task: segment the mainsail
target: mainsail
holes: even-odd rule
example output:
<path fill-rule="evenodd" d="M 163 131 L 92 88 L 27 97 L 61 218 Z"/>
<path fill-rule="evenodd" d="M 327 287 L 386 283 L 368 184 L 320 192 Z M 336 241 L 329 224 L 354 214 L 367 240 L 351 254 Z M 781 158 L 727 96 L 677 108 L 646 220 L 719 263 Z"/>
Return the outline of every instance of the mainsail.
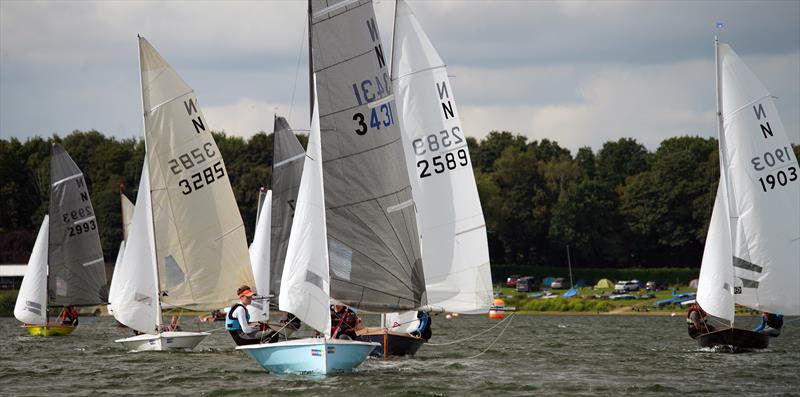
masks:
<path fill-rule="evenodd" d="M 162 301 L 177 306 L 203 310 L 217 309 L 230 304 L 237 288 L 243 284 L 253 285 L 253 278 L 247 247 L 244 227 L 220 152 L 206 124 L 193 91 L 143 37 L 139 39 L 147 154 L 145 159 L 149 163 L 151 196 L 159 278 Z"/>
<path fill-rule="evenodd" d="M 270 264 L 270 290 L 277 298 L 279 295 L 281 278 L 298 194 L 303 168 L 305 152 L 303 148 L 284 117 L 276 117 L 274 122 L 273 145 L 272 199 L 271 203 L 272 217 Z"/>
<path fill-rule="evenodd" d="M 50 304 L 58 305 L 95 305 L 105 303 L 107 299 L 105 264 L 98 229 L 98 225 L 83 174 L 61 145 L 54 143 L 51 153 L 51 162 L 49 214 L 50 221 L 48 245 L 49 283 L 48 287 Z"/>
<path fill-rule="evenodd" d="M 408 5 L 402 0 L 397 0 L 392 65 L 392 74 L 402 135 L 421 237 L 422 255 L 429 307 L 437 310 L 465 313 L 486 313 L 491 306 L 492 288 L 486 228 L 471 163 L 465 134 L 462 128 L 446 67 Z"/>
<path fill-rule="evenodd" d="M 125 245 L 125 240 L 130 233 L 130 230 L 133 219 L 133 215 L 135 208 L 133 204 L 124 194 L 120 193 L 121 209 L 121 215 L 123 227 L 123 241 L 121 241 L 114 267 L 114 269 L 109 289 L 109 302 L 107 307 L 109 312 L 113 314 L 114 306 L 114 298 L 117 294 L 118 282 L 118 271 L 124 255 Z"/>
<path fill-rule="evenodd" d="M 49 224 L 49 217 L 45 215 L 33 247 L 18 294 L 14 310 L 14 316 L 20 321 L 27 324 L 45 325 L 47 320 L 47 296 L 46 292 L 47 284 L 47 259 Z"/>
<path fill-rule="evenodd" d="M 395 108 L 388 71 L 371 1 L 344 1 L 312 0 L 310 9 L 312 62 L 317 84 L 325 192 L 325 199 L 330 257 L 331 297 L 345 304 L 367 310 L 382 312 L 415 308 L 426 304 L 424 278 L 411 188 L 407 173 L 400 132 L 396 125 Z"/>
<path fill-rule="evenodd" d="M 721 179 L 703 260 L 703 268 L 728 267 L 718 271 L 718 277 L 701 279 L 698 290 L 698 302 L 712 314 L 733 321 L 733 309 L 722 311 L 715 306 L 714 300 L 730 300 L 729 295 L 738 304 L 758 310 L 790 315 L 800 315 L 800 264 L 800 222 L 800 167 L 789 143 L 772 97 L 762 84 L 727 44 L 718 44 L 718 70 L 721 118 L 720 145 Z M 719 211 L 728 221 L 715 219 Z"/>

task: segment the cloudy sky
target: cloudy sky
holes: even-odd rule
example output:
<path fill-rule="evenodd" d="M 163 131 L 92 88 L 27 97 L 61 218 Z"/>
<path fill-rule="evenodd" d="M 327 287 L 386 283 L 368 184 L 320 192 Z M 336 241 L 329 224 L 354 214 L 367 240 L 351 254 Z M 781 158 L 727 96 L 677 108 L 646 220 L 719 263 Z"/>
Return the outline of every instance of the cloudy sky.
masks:
<path fill-rule="evenodd" d="M 775 96 L 791 142 L 800 143 L 800 1 L 408 1 L 448 66 L 466 133 L 481 138 L 492 130 L 509 130 L 536 139 L 551 138 L 574 152 L 581 145 L 597 149 L 606 141 L 630 136 L 654 150 L 664 138 L 681 135 L 714 136 L 715 118 L 713 35 L 729 43 Z M 294 128 L 308 128 L 305 16 L 305 1 L 32 1 L 0 0 L 0 138 L 24 138 L 93 129 L 118 137 L 142 136 L 141 106 L 136 35 L 143 34 L 195 90 L 211 128 L 246 137 L 272 129 L 273 112 L 286 116 Z M 394 0 L 379 0 L 375 6 L 385 43 L 390 41 Z"/>

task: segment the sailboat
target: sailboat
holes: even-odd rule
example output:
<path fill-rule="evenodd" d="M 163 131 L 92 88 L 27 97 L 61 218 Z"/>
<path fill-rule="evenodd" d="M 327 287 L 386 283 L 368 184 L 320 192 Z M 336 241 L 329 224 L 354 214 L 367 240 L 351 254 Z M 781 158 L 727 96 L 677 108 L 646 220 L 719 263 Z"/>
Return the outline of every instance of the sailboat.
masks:
<path fill-rule="evenodd" d="M 210 310 L 229 305 L 236 297 L 234 292 L 242 284 L 253 285 L 253 279 L 243 224 L 219 149 L 207 128 L 193 91 L 143 37 L 139 41 L 146 151 L 130 233 L 117 277 L 121 285 L 113 298 L 115 319 L 143 334 L 115 341 L 132 350 L 191 350 L 207 336 L 207 332 L 183 332 L 164 329 L 161 308 L 162 304 L 195 310 Z"/>
<path fill-rule="evenodd" d="M 15 305 L 14 314 L 30 334 L 36 336 L 50 336 L 67 335 L 74 331 L 75 326 L 50 323 L 47 311 L 49 305 L 58 306 L 91 306 L 105 303 L 107 299 L 105 265 L 95 215 L 83 174 L 61 145 L 54 144 L 51 151 L 49 214 L 45 216 L 35 242 Z"/>
<path fill-rule="evenodd" d="M 706 312 L 729 322 L 730 327 L 699 335 L 696 340 L 700 347 L 731 346 L 734 350 L 767 348 L 769 341 L 768 335 L 734 327 L 736 305 L 783 315 L 800 315 L 800 265 L 800 222 L 800 168 L 788 140 L 772 96 L 729 45 L 715 41 L 717 74 L 717 106 L 720 171 L 720 180 L 707 236 L 697 291 L 697 301 Z"/>
<path fill-rule="evenodd" d="M 492 288 L 486 229 L 467 144 L 445 65 L 410 8 L 404 0 L 398 0 L 396 4 L 392 59 L 392 77 L 406 158 L 417 214 L 428 304 L 419 310 L 467 314 L 488 313 L 492 303 Z M 412 355 L 425 340 L 406 331 L 419 323 L 416 313 L 402 313 L 386 317 L 381 328 L 358 332 L 361 338 L 390 344 L 375 352 L 379 355 Z"/>
<path fill-rule="evenodd" d="M 315 373 L 350 372 L 376 347 L 377 343 L 332 338 L 330 304 L 335 303 L 379 313 L 413 309 L 425 305 L 425 286 L 409 180 L 407 175 L 400 134 L 394 122 L 394 103 L 388 74 L 371 1 L 332 1 L 316 0 L 309 3 L 312 121 L 299 192 L 286 255 L 279 296 L 279 309 L 294 314 L 306 324 L 320 333 L 321 337 L 266 344 L 236 347 L 251 355 L 260 365 L 271 372 L 288 373 Z"/>

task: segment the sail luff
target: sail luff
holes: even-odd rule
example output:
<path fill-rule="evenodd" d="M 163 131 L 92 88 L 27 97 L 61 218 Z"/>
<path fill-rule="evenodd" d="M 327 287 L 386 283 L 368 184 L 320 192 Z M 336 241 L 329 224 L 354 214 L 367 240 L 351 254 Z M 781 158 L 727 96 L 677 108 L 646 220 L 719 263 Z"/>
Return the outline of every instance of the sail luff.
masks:
<path fill-rule="evenodd" d="M 257 295 L 253 300 L 253 310 L 248 309 L 251 315 L 251 320 L 256 321 L 266 321 L 269 319 L 268 300 L 266 297 L 270 294 L 270 256 L 271 246 L 270 242 L 271 220 L 271 204 L 263 209 L 260 213 L 256 223 L 253 241 L 249 249 L 250 259 L 253 269 L 253 274 L 255 281 L 255 291 Z M 266 192 L 264 203 L 270 203 L 272 199 L 272 190 Z"/>

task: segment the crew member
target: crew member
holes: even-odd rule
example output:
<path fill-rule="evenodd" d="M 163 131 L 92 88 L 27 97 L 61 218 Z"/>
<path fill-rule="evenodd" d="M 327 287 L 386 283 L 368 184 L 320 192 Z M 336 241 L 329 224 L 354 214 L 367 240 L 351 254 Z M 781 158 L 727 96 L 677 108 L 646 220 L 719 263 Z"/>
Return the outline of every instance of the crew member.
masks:
<path fill-rule="evenodd" d="M 361 328 L 360 320 L 354 311 L 341 304 L 334 305 L 331 305 L 331 327 L 332 325 L 331 336 L 334 339 L 348 339 L 355 340 L 357 337 L 356 330 Z"/>
<path fill-rule="evenodd" d="M 772 337 L 776 337 L 780 335 L 783 322 L 783 316 L 779 314 L 770 313 L 765 311 L 758 326 L 754 331 L 765 334 Z"/>
<path fill-rule="evenodd" d="M 689 306 L 686 319 L 688 330 L 690 337 L 695 338 L 700 335 L 715 331 L 714 327 L 708 324 L 707 313 L 701 308 L 699 304 L 695 303 Z"/>
<path fill-rule="evenodd" d="M 245 306 L 251 304 L 253 293 L 249 286 L 243 285 L 237 291 L 240 302 L 233 305 L 230 309 L 225 322 L 225 327 L 228 331 L 237 345 L 245 345 L 256 344 L 264 342 L 271 343 L 277 341 L 277 334 L 271 330 L 260 331 L 258 327 L 254 327 L 249 324 L 250 315 Z"/>
<path fill-rule="evenodd" d="M 75 327 L 79 324 L 78 315 L 75 306 L 68 305 L 70 306 L 64 306 L 60 316 L 60 320 L 62 325 L 70 325 Z"/>

